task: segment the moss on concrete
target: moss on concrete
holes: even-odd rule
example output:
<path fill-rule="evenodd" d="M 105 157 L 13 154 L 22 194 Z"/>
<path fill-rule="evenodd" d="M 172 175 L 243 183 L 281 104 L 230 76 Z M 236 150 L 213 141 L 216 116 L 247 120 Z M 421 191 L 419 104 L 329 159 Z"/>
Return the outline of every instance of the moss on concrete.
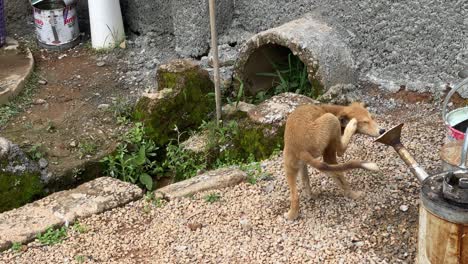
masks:
<path fill-rule="evenodd" d="M 208 115 L 214 111 L 215 102 L 214 97 L 209 95 L 214 91 L 213 84 L 209 77 L 208 73 L 198 67 L 198 66 L 188 65 L 184 65 L 185 68 L 179 69 L 175 72 L 168 70 L 158 71 L 158 82 L 161 89 L 156 97 L 152 98 L 148 97 L 143 97 L 137 104 L 134 114 L 136 120 L 144 122 L 147 134 L 152 139 L 160 146 L 167 144 L 170 140 L 177 137 L 177 133 L 174 129 L 176 125 L 180 131 L 184 131 L 197 128 L 203 121 L 209 118 Z"/>
<path fill-rule="evenodd" d="M 233 160 L 246 161 L 249 157 L 253 157 L 257 161 L 263 160 L 269 158 L 273 152 L 279 148 L 282 148 L 283 144 L 284 128 L 275 128 L 271 125 L 256 124 L 246 118 L 238 121 L 239 125 L 238 132 L 233 135 L 231 144 L 233 146 L 220 153 L 220 159 L 229 159 Z M 273 130 L 277 130 L 273 134 Z"/>
<path fill-rule="evenodd" d="M 0 213 L 15 208 L 19 207 L 36 199 L 43 196 L 45 194 L 42 183 L 40 179 L 40 174 L 27 172 L 21 175 L 17 175 L 12 173 L 0 171 Z"/>

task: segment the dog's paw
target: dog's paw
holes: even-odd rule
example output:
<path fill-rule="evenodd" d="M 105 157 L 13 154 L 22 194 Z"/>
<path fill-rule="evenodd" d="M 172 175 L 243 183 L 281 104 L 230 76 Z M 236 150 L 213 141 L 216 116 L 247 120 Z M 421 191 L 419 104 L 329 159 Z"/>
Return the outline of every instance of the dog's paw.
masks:
<path fill-rule="evenodd" d="M 362 164 L 362 168 L 367 170 L 374 171 L 379 171 L 379 168 L 377 164 L 372 162 L 365 162 L 363 163 Z"/>
<path fill-rule="evenodd" d="M 353 118 L 354 119 L 351 119 L 348 123 L 346 127 L 350 129 L 352 133 L 356 132 L 358 123 L 357 119 Z"/>
<path fill-rule="evenodd" d="M 357 199 L 358 199 L 363 196 L 364 192 L 360 191 L 349 191 L 345 193 L 345 196 L 354 200 Z"/>
<path fill-rule="evenodd" d="M 293 221 L 297 219 L 298 215 L 298 212 L 294 212 L 290 210 L 288 212 L 284 214 L 284 218 L 289 221 Z"/>

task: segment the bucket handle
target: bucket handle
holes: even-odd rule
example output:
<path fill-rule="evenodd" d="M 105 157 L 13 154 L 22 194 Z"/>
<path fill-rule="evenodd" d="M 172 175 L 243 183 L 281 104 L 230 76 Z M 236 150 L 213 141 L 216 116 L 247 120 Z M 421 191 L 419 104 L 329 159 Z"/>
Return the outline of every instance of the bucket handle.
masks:
<path fill-rule="evenodd" d="M 468 149 L 468 139 L 467 141 L 468 136 L 465 136 L 461 152 L 461 157 L 459 167 L 464 170 L 468 169 L 467 168 L 466 163 L 467 163 L 466 161 Z M 465 132 L 465 135 L 468 135 L 468 127 Z"/>
<path fill-rule="evenodd" d="M 449 124 L 446 118 L 447 106 L 449 101 L 456 91 L 462 87 L 468 84 L 468 78 L 466 78 L 459 83 L 452 89 L 450 91 L 447 95 L 444 100 L 442 114 L 442 119 L 443 119 L 445 124 L 448 125 L 450 125 Z"/>

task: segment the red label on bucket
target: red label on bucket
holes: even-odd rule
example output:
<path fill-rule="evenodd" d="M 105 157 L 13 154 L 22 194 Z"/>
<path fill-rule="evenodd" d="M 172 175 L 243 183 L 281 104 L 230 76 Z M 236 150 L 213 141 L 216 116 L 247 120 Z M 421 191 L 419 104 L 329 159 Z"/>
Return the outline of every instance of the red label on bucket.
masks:
<path fill-rule="evenodd" d="M 464 133 L 461 132 L 450 126 L 448 126 L 450 132 L 449 133 L 449 137 L 450 137 L 456 140 L 463 140 L 464 138 Z"/>

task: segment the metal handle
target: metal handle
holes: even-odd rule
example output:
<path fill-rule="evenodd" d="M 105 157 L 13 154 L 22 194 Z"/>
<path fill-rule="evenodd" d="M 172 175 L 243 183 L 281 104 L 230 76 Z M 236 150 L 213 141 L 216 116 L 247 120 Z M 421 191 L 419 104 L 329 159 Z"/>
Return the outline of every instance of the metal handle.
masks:
<path fill-rule="evenodd" d="M 461 156 L 460 163 L 459 167 L 464 170 L 466 170 L 467 169 L 466 164 L 466 160 L 468 148 L 468 139 L 467 141 L 468 136 L 465 136 L 468 135 L 468 127 L 465 132 L 465 134 L 463 145 L 461 152 Z"/>
<path fill-rule="evenodd" d="M 466 78 L 459 83 L 452 89 L 451 89 L 444 100 L 442 114 L 442 119 L 443 119 L 445 124 L 448 125 L 450 125 L 446 119 L 446 111 L 447 105 L 449 101 L 455 92 L 460 88 L 468 84 L 468 78 Z"/>

